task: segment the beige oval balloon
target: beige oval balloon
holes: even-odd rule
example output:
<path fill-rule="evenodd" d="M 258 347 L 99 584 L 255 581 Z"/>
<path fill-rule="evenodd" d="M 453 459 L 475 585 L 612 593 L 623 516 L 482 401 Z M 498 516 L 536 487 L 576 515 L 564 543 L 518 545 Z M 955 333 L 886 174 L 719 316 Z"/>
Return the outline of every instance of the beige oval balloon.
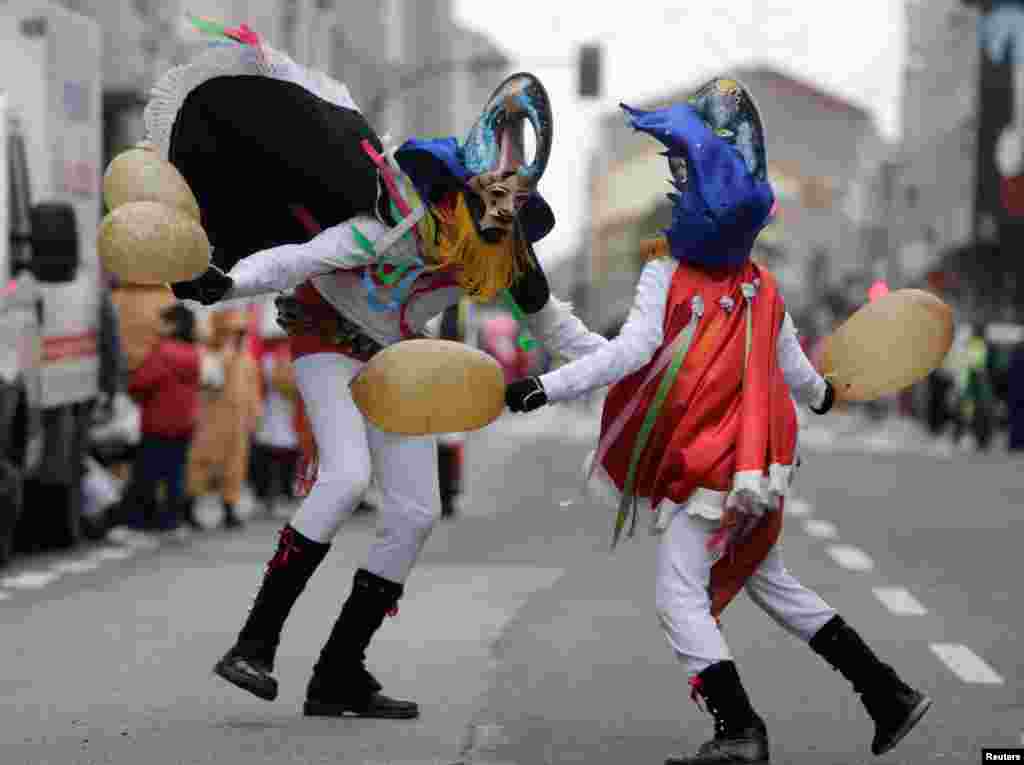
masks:
<path fill-rule="evenodd" d="M 201 221 L 198 203 L 184 178 L 177 169 L 146 145 L 142 144 L 123 152 L 113 159 L 106 170 L 103 181 L 104 198 L 108 209 L 112 211 L 127 203 L 142 201 L 158 202 L 181 209 L 197 221 Z"/>
<path fill-rule="evenodd" d="M 934 295 L 920 290 L 906 289 L 894 291 L 863 306 L 825 341 L 822 367 L 835 388 L 839 400 L 868 401 L 896 393 L 922 380 L 943 362 L 951 347 L 953 339 L 953 315 L 950 307 Z"/>
<path fill-rule="evenodd" d="M 157 202 L 141 201 L 121 205 L 104 218 L 99 228 L 97 245 L 99 255 L 105 267 L 124 281 L 139 284 L 156 284 L 192 280 L 208 269 L 211 261 L 211 247 L 206 235 L 199 223 L 180 210 Z"/>
<path fill-rule="evenodd" d="M 399 342 L 376 354 L 349 386 L 356 404 L 369 421 L 383 431 L 405 435 L 419 435 L 473 431 L 488 425 L 500 416 L 504 408 L 505 379 L 501 368 L 493 358 L 479 350 L 461 343 L 445 340 L 418 339 Z"/>

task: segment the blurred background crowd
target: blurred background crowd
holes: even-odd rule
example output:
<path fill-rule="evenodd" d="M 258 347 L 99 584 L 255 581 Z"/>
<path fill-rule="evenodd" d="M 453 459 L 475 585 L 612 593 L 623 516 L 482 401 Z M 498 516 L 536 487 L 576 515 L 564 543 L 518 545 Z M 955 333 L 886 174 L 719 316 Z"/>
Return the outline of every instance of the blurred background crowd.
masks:
<path fill-rule="evenodd" d="M 362 4 L 338 0 L 6 0 L 0 4 L 0 160 L 6 172 L 0 207 L 6 229 L 0 256 L 0 566 L 14 553 L 69 545 L 119 529 L 184 537 L 190 528 L 237 527 L 254 514 L 288 514 L 306 428 L 272 301 L 201 311 L 175 302 L 168 289 L 118 284 L 100 268 L 95 252 L 95 229 L 103 213 L 101 174 L 111 159 L 143 138 L 142 113 L 153 80 L 204 42 L 184 20 L 186 10 L 231 23 L 245 22 L 298 61 L 344 80 L 378 132 L 399 141 L 410 135 L 462 135 L 495 85 L 508 72 L 528 68 L 548 82 L 556 117 L 556 145 L 542 189 L 560 217 L 556 232 L 539 250 L 555 294 L 571 299 L 587 326 L 612 337 L 626 318 L 641 265 L 638 242 L 668 224 L 664 162 L 655 143 L 629 131 L 616 107 L 619 100 L 647 108 L 677 100 L 711 74 L 732 74 L 746 83 L 760 102 L 769 133 L 770 176 L 778 198 L 777 214 L 757 242 L 755 257 L 777 274 L 810 356 L 819 359 L 822 340 L 863 303 L 889 290 L 911 287 L 933 291 L 954 307 L 958 326 L 955 345 L 942 368 L 900 397 L 846 410 L 866 428 L 897 424 L 954 452 L 1024 448 L 1024 106 L 1024 2 L 948 0 L 885 3 L 897 25 L 879 43 L 864 77 L 895 82 L 896 132 L 867 99 L 840 94 L 832 81 L 790 67 L 816 45 L 815 22 L 769 2 L 746 18 L 658 4 L 645 9 L 643 31 L 622 21 L 616 34 L 590 29 L 611 10 L 585 18 L 554 8 L 542 34 L 526 20 L 452 0 L 395 0 Z M 517 320 L 499 305 L 462 307 L 442 320 L 443 335 L 473 343 L 499 360 L 510 379 L 543 371 L 560 360 L 521 348 Z M 622 53 L 637 35 L 697 35 L 707 44 L 725 27 L 736 39 L 686 66 L 647 65 L 642 88 L 625 77 L 635 59 Z M 465 439 L 456 433 L 442 440 L 438 459 L 446 515 L 456 511 Z M 795 31 L 772 41 L 767 33 L 784 14 Z M 529 41 L 560 41 L 558 55 L 542 55 Z M 734 41 L 759 26 L 762 31 L 740 46 Z M 599 396 L 579 410 L 593 417 Z"/>

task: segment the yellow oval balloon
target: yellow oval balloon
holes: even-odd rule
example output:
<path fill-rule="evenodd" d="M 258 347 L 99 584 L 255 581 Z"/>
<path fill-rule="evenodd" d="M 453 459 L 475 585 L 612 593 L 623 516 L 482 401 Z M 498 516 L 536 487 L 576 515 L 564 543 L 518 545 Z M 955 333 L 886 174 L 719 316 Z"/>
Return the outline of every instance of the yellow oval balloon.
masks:
<path fill-rule="evenodd" d="M 825 374 L 831 381 L 840 400 L 869 401 L 896 393 L 922 380 L 943 362 L 953 342 L 953 315 L 950 307 L 934 295 L 920 290 L 906 289 L 895 291 L 863 306 L 825 341 L 822 366 Z"/>
<path fill-rule="evenodd" d="M 157 202 L 141 201 L 121 205 L 104 218 L 99 228 L 97 245 L 99 255 L 105 267 L 125 282 L 140 284 L 156 284 L 192 280 L 208 269 L 211 261 L 211 246 L 203 229 L 198 222 L 180 210 Z"/>
<path fill-rule="evenodd" d="M 159 202 L 182 210 L 196 221 L 201 221 L 198 204 L 189 186 L 176 168 L 144 144 L 123 152 L 112 160 L 105 173 L 103 181 L 104 198 L 108 209 L 112 211 L 127 203 L 143 201 Z"/>
<path fill-rule="evenodd" d="M 419 435 L 473 431 L 488 425 L 500 416 L 504 408 L 505 379 L 501 368 L 493 358 L 479 350 L 464 344 L 445 340 L 419 339 L 400 342 L 379 352 L 349 385 L 356 405 L 368 420 L 383 431 L 406 435 Z"/>

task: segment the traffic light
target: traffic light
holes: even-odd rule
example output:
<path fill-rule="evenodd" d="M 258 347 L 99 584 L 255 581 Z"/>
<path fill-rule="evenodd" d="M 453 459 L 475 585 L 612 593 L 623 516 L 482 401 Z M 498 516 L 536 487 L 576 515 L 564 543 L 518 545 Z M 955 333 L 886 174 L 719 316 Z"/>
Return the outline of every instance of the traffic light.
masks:
<path fill-rule="evenodd" d="M 579 79 L 578 86 L 578 95 L 583 98 L 597 98 L 601 96 L 602 74 L 601 70 L 603 49 L 600 44 L 587 44 L 580 47 L 578 62 Z"/>

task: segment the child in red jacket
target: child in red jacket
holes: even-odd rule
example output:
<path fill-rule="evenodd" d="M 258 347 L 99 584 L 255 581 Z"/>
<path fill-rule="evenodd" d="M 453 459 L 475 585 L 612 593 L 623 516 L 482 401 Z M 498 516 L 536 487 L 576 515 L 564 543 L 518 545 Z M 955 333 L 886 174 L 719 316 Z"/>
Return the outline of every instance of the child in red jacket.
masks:
<path fill-rule="evenodd" d="M 153 528 L 163 531 L 173 531 L 179 528 L 184 504 L 185 464 L 198 413 L 198 399 L 203 376 L 204 360 L 200 350 L 193 342 L 194 316 L 184 305 L 178 304 L 162 312 L 165 336 L 154 345 L 142 364 L 131 373 L 127 390 L 141 409 L 141 441 L 136 455 L 126 507 L 128 525 L 137 528 Z"/>

